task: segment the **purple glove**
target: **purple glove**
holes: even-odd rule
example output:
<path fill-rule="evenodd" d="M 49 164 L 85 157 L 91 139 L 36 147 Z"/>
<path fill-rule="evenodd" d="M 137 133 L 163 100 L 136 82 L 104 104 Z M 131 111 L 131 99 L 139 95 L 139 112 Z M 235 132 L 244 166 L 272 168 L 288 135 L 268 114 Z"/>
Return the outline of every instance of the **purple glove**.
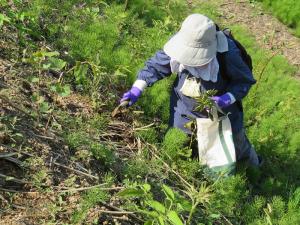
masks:
<path fill-rule="evenodd" d="M 232 104 L 232 100 L 229 94 L 227 93 L 221 96 L 213 96 L 211 99 L 215 101 L 217 105 L 221 108 L 223 108 L 227 107 Z"/>
<path fill-rule="evenodd" d="M 142 92 L 139 88 L 135 87 L 132 87 L 128 92 L 124 93 L 121 100 L 120 99 L 120 103 L 124 101 L 125 101 L 129 100 L 129 104 L 128 105 L 130 106 L 134 104 L 138 99 L 142 93 Z"/>

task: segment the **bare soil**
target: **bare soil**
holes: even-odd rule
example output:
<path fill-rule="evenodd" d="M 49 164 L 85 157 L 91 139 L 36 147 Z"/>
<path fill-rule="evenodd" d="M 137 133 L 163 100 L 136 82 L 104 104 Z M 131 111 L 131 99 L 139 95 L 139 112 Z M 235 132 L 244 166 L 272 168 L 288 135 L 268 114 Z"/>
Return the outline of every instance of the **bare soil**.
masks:
<path fill-rule="evenodd" d="M 300 38 L 292 35 L 291 31 L 287 26 L 283 24 L 277 19 L 264 9 L 262 9 L 261 5 L 256 3 L 254 4 L 247 1 L 226 0 L 222 0 L 220 4 L 218 9 L 221 14 L 221 20 L 224 21 L 224 25 L 229 26 L 233 24 L 237 24 L 245 26 L 249 29 L 251 33 L 255 38 L 258 44 L 263 48 L 268 49 L 272 52 L 281 54 L 285 56 L 289 63 L 297 67 L 298 67 L 297 77 L 300 77 Z"/>

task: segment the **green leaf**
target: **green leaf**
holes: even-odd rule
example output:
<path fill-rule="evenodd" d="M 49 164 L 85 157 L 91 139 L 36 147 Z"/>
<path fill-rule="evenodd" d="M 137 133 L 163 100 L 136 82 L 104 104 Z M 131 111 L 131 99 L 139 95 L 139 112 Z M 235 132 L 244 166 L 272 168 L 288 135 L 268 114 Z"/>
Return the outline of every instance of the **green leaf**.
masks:
<path fill-rule="evenodd" d="M 156 211 L 152 211 L 139 209 L 138 212 L 142 214 L 144 214 L 151 218 L 158 218 L 159 217 L 159 213 Z"/>
<path fill-rule="evenodd" d="M 171 199 L 167 198 L 165 198 L 164 204 L 166 208 L 170 209 L 172 207 L 173 203 L 173 201 Z"/>
<path fill-rule="evenodd" d="M 71 89 L 69 85 L 63 85 L 62 87 L 62 85 L 58 83 L 58 84 L 53 85 L 50 87 L 51 91 L 55 92 L 57 94 L 62 97 L 66 97 L 70 95 L 71 93 Z"/>
<path fill-rule="evenodd" d="M 93 7 L 92 6 L 91 11 L 95 13 L 99 13 L 100 10 L 99 7 Z"/>
<path fill-rule="evenodd" d="M 171 211 L 169 212 L 168 212 L 167 216 L 170 221 L 173 225 L 184 225 L 183 223 L 176 212 L 175 211 Z"/>
<path fill-rule="evenodd" d="M 165 214 L 166 210 L 166 209 L 160 202 L 153 200 L 150 200 L 146 201 L 146 203 L 147 204 L 152 208 L 157 211 L 163 214 Z"/>
<path fill-rule="evenodd" d="M 159 215 L 158 220 L 159 225 L 165 225 L 164 220 L 162 216 L 160 216 Z"/>
<path fill-rule="evenodd" d="M 211 218 L 214 219 L 219 219 L 221 217 L 220 214 L 212 214 L 208 216 Z"/>
<path fill-rule="evenodd" d="M 40 105 L 40 112 L 45 113 L 49 113 L 50 111 L 50 107 L 48 103 L 49 102 L 42 102 Z"/>
<path fill-rule="evenodd" d="M 44 52 L 42 51 L 43 56 L 49 57 L 58 56 L 60 55 L 59 52 L 56 51 L 52 52 Z"/>
<path fill-rule="evenodd" d="M 179 196 L 181 197 L 178 197 L 177 202 L 180 202 L 179 206 L 177 203 L 177 207 L 178 207 L 185 211 L 190 211 L 192 207 L 192 203 L 183 197 Z"/>
<path fill-rule="evenodd" d="M 78 62 L 77 62 L 75 67 L 74 70 L 74 76 L 77 84 L 85 84 L 87 83 L 87 79 L 88 65 L 84 64 L 83 65 Z"/>
<path fill-rule="evenodd" d="M 0 27 L 2 27 L 3 23 L 6 22 L 10 22 L 10 18 L 5 15 L 1 13 L 0 14 Z"/>
<path fill-rule="evenodd" d="M 132 188 L 127 188 L 127 189 L 120 191 L 117 195 L 120 197 L 128 198 L 133 197 L 140 197 L 144 195 L 145 194 L 143 190 Z"/>
<path fill-rule="evenodd" d="M 175 197 L 174 193 L 172 189 L 166 185 L 163 184 L 163 190 L 165 194 L 170 200 L 174 201 Z"/>
<path fill-rule="evenodd" d="M 145 222 L 144 225 L 153 225 L 154 221 L 155 220 L 149 220 Z"/>
<path fill-rule="evenodd" d="M 15 133 L 14 136 L 23 137 L 24 137 L 23 134 L 19 133 Z"/>
<path fill-rule="evenodd" d="M 148 184 L 144 184 L 143 183 L 142 188 L 146 193 L 150 191 L 151 190 L 151 186 Z"/>
<path fill-rule="evenodd" d="M 45 64 L 43 64 L 42 67 L 42 69 L 47 70 L 51 67 L 51 64 L 49 63 Z"/>
<path fill-rule="evenodd" d="M 39 82 L 39 78 L 37 77 L 32 77 L 30 81 L 33 83 L 38 83 Z"/>
<path fill-rule="evenodd" d="M 51 87 L 50 85 L 50 90 L 54 92 L 57 92 L 57 85 L 52 85 Z"/>
<path fill-rule="evenodd" d="M 32 94 L 34 95 L 31 96 L 31 100 L 34 102 L 37 102 L 39 98 L 39 96 L 36 92 Z"/>
<path fill-rule="evenodd" d="M 50 57 L 48 61 L 49 65 L 49 69 L 51 69 L 55 71 L 60 71 L 66 66 L 66 62 L 63 60 L 56 58 L 51 57 L 51 59 Z"/>
<path fill-rule="evenodd" d="M 60 94 L 61 97 L 66 97 L 70 95 L 71 94 L 71 90 L 69 85 L 64 85 L 63 88 L 63 92 L 61 93 Z"/>

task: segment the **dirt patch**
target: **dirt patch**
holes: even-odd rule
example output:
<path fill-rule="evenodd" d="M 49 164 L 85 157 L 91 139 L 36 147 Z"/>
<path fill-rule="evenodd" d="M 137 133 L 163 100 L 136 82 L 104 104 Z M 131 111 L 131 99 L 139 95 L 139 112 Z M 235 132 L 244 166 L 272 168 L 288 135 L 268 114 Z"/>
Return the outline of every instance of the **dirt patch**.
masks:
<path fill-rule="evenodd" d="M 264 48 L 268 49 L 273 52 L 279 53 L 285 56 L 289 63 L 293 65 L 298 67 L 297 77 L 300 77 L 300 39 L 292 35 L 287 26 L 286 26 L 273 16 L 264 10 L 262 8 L 259 4 L 251 4 L 247 1 L 243 1 L 239 2 L 234 0 L 222 0 L 222 2 L 219 6 L 219 11 L 221 14 L 221 18 L 227 26 L 233 24 L 240 24 L 246 26 L 259 44 Z"/>

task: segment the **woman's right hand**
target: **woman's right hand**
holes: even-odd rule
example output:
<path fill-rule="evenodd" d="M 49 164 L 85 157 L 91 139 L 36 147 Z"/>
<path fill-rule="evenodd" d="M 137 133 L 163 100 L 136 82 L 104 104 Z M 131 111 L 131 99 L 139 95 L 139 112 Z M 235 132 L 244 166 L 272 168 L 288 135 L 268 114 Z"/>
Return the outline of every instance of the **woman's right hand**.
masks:
<path fill-rule="evenodd" d="M 142 90 L 140 90 L 140 89 L 136 87 L 132 87 L 130 90 L 124 93 L 120 101 L 120 103 L 121 103 L 125 101 L 129 101 L 128 106 L 130 106 L 137 102 L 138 99 L 141 95 L 142 94 Z"/>

